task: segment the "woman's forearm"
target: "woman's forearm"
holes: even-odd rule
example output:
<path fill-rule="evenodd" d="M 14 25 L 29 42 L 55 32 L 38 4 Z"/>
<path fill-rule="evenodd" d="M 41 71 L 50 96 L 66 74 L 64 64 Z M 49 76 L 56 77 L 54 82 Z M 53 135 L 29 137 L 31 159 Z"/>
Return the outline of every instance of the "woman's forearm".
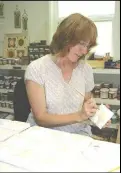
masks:
<path fill-rule="evenodd" d="M 54 114 L 44 113 L 43 115 L 39 116 L 34 116 L 35 118 L 36 123 L 41 126 L 48 127 L 53 127 L 67 125 L 72 124 L 83 121 L 83 118 L 81 117 L 81 113 L 77 112 L 78 113 L 64 114 L 66 115 L 62 114 L 64 115 Z"/>

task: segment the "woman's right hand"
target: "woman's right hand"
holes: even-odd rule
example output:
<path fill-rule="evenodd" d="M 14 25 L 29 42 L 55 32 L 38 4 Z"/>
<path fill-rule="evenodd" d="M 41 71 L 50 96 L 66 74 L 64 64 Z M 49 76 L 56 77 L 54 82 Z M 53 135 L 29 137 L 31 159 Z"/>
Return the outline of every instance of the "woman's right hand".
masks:
<path fill-rule="evenodd" d="M 94 99 L 92 98 L 88 99 L 90 100 L 85 101 L 80 112 L 80 117 L 82 121 L 89 119 L 88 118 L 93 116 L 96 112 L 98 108 Z"/>

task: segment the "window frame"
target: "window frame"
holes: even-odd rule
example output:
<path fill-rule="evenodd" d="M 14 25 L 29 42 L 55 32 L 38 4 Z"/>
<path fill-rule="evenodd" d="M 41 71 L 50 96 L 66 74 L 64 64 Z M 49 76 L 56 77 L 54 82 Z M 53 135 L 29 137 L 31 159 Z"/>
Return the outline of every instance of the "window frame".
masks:
<path fill-rule="evenodd" d="M 115 1 L 115 4 L 114 15 L 108 15 L 98 16 L 100 15 L 90 16 L 90 17 L 94 22 L 98 22 L 111 21 L 112 23 L 112 46 L 111 50 L 113 54 L 112 54 L 114 58 L 114 60 L 119 60 L 120 58 L 120 1 Z M 53 33 L 55 32 L 58 25 L 64 18 L 59 18 L 59 12 L 58 1 L 49 1 L 49 4 L 51 3 L 54 8 L 53 8 L 49 5 L 49 33 L 48 32 L 49 36 L 48 43 L 50 43 L 52 39 Z"/>
<path fill-rule="evenodd" d="M 112 22 L 113 25 L 113 19 L 115 14 L 115 11 L 114 14 L 109 14 L 109 15 L 91 15 L 91 16 L 88 16 L 88 18 L 90 18 L 93 22 Z M 65 17 L 62 17 L 58 19 L 58 25 L 63 19 L 66 18 L 66 16 Z M 113 34 L 112 34 L 111 40 L 113 40 Z M 110 52 L 112 54 L 113 51 L 111 47 L 111 51 Z M 58 7 L 58 10 L 59 10 L 59 7 Z M 113 33 L 113 30 L 112 30 Z M 93 50 L 92 51 L 93 52 Z M 111 46 L 112 47 L 112 46 Z M 101 56 L 101 55 L 100 56 Z"/>
<path fill-rule="evenodd" d="M 112 14 L 108 14 L 110 15 L 98 15 L 88 16 L 88 18 L 89 18 L 94 22 L 102 22 L 109 21 L 113 21 L 114 15 Z M 58 19 L 58 24 L 62 21 L 65 17 L 62 17 Z"/>

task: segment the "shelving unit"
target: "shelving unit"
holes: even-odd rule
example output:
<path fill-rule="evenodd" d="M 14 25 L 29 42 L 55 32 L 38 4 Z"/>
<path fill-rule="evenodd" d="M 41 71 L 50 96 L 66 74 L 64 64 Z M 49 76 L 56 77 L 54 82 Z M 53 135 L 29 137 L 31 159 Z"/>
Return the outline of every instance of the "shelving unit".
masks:
<path fill-rule="evenodd" d="M 114 88 L 116 87 L 117 88 L 120 84 L 120 69 L 93 69 L 93 71 L 95 83 L 98 83 L 96 84 L 104 82 L 105 83 L 112 83 Z M 114 99 L 107 99 L 95 98 L 96 102 L 96 103 L 101 104 L 101 103 L 105 104 L 109 104 L 111 107 L 111 109 L 116 110 L 118 110 L 120 107 L 120 100 Z M 120 128 L 120 122 L 116 122 L 118 123 L 112 124 L 110 125 L 109 129 L 110 129 L 109 131 L 113 129 L 115 131 L 116 135 L 115 138 L 116 136 L 116 141 L 114 142 L 117 142 L 117 139 L 120 139 L 119 126 Z M 101 136 L 101 131 L 100 134 Z"/>
<path fill-rule="evenodd" d="M 0 107 L 0 112 L 11 113 L 13 114 L 14 113 L 13 109 Z"/>
<path fill-rule="evenodd" d="M 10 76 L 10 80 L 9 82 L 7 81 L 6 83 L 9 83 L 7 87 L 12 88 L 14 88 L 16 83 L 22 76 L 23 79 L 25 71 L 28 65 L 21 65 L 24 64 L 28 64 L 32 61 L 41 57 L 49 53 L 50 52 L 49 47 L 50 46 L 46 45 L 46 40 L 42 40 L 38 43 L 30 43 L 28 47 L 27 56 L 22 59 L 20 64 L 19 61 L 11 61 L 11 59 L 8 60 L 10 61 L 3 60 L 4 58 L 1 59 L 0 64 L 0 75 L 3 77 L 0 79 L 4 80 L 4 76 Z M 8 93 L 7 94 L 7 96 L 5 96 L 5 99 L 4 98 L 4 94 L 3 94 L 2 101 L 1 99 L 2 103 L 0 106 L 0 112 L 11 113 L 15 114 L 14 113 L 13 109 L 9 109 L 12 108 L 13 106 L 12 98 L 7 98 L 8 95 L 10 96 L 13 94 L 9 93 L 6 91 L 11 91 L 11 89 L 0 89 L 0 93 Z M 3 81 L 1 88 L 6 87 Z M 5 101 L 5 105 L 3 102 L 3 101 L 4 99 Z M 16 79 L 17 76 L 19 79 Z M 13 85 L 11 84 L 13 81 Z M 7 105 L 6 103 L 7 101 L 8 103 Z M 8 56 L 7 60 L 9 58 Z M 15 78 L 15 82 L 14 80 Z M 13 91 L 11 92 L 13 93 Z M 10 108 L 8 108 L 9 106 Z M 18 57 L 17 58 L 18 60 Z"/>
<path fill-rule="evenodd" d="M 14 66 L 10 65 L 0 65 L 0 69 L 7 70 L 26 70 L 27 66 L 25 65 L 19 66 L 21 65 L 17 66 L 13 65 Z M 20 69 L 16 69 L 12 67 L 20 67 Z"/>
<path fill-rule="evenodd" d="M 96 103 L 101 104 L 102 103 L 103 104 L 107 104 L 111 105 L 120 106 L 120 100 L 114 99 L 107 99 L 95 98 L 96 102 Z"/>
<path fill-rule="evenodd" d="M 93 69 L 93 73 L 98 74 L 120 74 L 120 69 Z"/>
<path fill-rule="evenodd" d="M 93 69 L 93 73 L 96 74 L 120 74 L 120 69 Z M 7 70 L 11 69 L 9 70 L 14 69 L 15 70 L 12 65 L 0 65 L 0 69 L 7 69 L 5 70 L 9 69 Z M 19 67 L 21 67 L 21 70 L 26 70 L 27 66 L 28 65 L 24 65 L 20 66 L 19 64 Z M 14 64 L 14 66 L 15 66 L 15 65 Z"/>
<path fill-rule="evenodd" d="M 116 124 L 112 124 L 107 128 L 118 129 L 119 127 L 119 123 L 114 123 Z M 85 121 L 85 123 L 92 126 L 96 126 L 89 120 Z"/>
<path fill-rule="evenodd" d="M 11 90 L 13 89 L 7 89 L 3 88 L 2 90 L 0 87 L 0 92 L 5 92 Z"/>
<path fill-rule="evenodd" d="M 108 104 L 111 105 L 120 106 L 120 100 L 114 99 L 104 99 L 98 98 L 94 98 L 97 104 L 102 104 L 100 103 L 104 104 Z M 4 92 L 9 91 L 9 89 L 0 89 L 0 92 Z M 11 90 L 11 89 L 10 88 L 10 90 Z"/>

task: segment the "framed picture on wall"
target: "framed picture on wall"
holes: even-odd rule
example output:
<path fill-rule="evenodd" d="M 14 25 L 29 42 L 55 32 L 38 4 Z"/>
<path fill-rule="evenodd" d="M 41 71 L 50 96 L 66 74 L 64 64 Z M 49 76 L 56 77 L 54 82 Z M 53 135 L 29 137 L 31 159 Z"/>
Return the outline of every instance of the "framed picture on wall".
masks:
<path fill-rule="evenodd" d="M 4 18 L 4 4 L 1 0 L 0 3 L 0 18 Z"/>
<path fill-rule="evenodd" d="M 9 58 L 20 58 L 24 56 L 27 56 L 28 54 L 28 46 L 29 44 L 28 35 L 25 34 L 27 33 L 12 33 L 10 34 L 5 34 L 4 37 L 4 53 L 3 57 L 6 58 L 6 57 Z"/>

